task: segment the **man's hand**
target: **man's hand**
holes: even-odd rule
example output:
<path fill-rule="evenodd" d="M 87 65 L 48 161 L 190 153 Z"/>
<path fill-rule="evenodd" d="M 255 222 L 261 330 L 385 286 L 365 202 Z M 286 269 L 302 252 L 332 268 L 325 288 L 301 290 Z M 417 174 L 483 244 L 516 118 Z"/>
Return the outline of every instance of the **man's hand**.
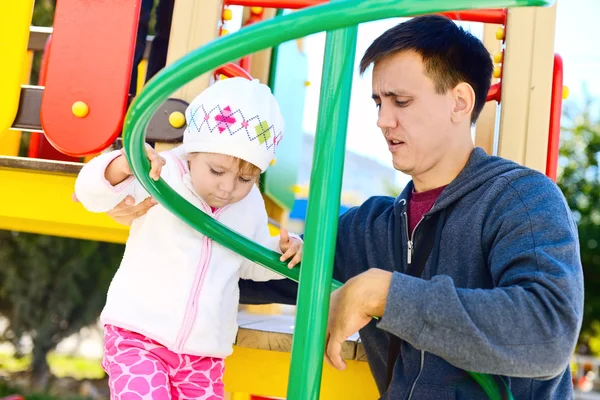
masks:
<path fill-rule="evenodd" d="M 342 345 L 349 337 L 357 332 L 369 323 L 373 317 L 381 317 L 384 312 L 388 293 L 393 273 L 379 269 L 370 269 L 349 280 L 339 289 L 334 292 L 331 297 L 327 333 L 325 359 L 330 365 L 339 370 L 344 370 L 347 366 L 341 356 Z"/>
<path fill-rule="evenodd" d="M 107 215 L 119 223 L 125 225 L 130 226 L 133 221 L 134 220 L 147 213 L 149 209 L 159 203 L 153 198 L 148 198 L 137 205 L 133 205 L 135 200 L 130 196 L 128 196 L 113 209 L 107 212 Z M 72 198 L 74 202 L 79 202 L 74 193 Z"/>
<path fill-rule="evenodd" d="M 280 258 L 281 261 L 285 261 L 292 257 L 292 260 L 288 264 L 288 268 L 292 269 L 296 265 L 301 262 L 302 256 L 303 246 L 303 242 L 300 240 L 290 236 L 287 230 L 281 227 L 280 234 L 280 238 L 279 247 L 283 254 Z"/>

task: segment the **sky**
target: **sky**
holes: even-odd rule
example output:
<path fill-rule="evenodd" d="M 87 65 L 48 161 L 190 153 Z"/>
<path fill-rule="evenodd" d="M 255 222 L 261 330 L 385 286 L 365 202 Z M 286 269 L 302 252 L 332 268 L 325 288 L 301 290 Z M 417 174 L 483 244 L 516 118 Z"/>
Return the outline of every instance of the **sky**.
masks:
<path fill-rule="evenodd" d="M 584 96 L 583 85 L 587 85 L 587 91 L 600 100 L 600 47 L 597 43 L 597 32 L 596 25 L 600 16 L 600 0 L 559 0 L 557 4 L 557 17 L 555 37 L 555 51 L 563 57 L 564 69 L 564 84 L 569 87 L 570 96 L 567 103 L 580 102 Z M 385 165 L 391 165 L 391 157 L 386 144 L 376 126 L 376 109 L 371 98 L 371 75 L 369 69 L 362 77 L 356 72 L 354 77 L 347 137 L 347 149 L 376 160 Z M 312 85 L 308 87 L 305 108 L 304 128 L 306 132 L 314 134 L 317 117 L 325 32 L 306 37 L 304 49 L 309 62 L 309 80 Z M 394 18 L 359 25 L 355 71 L 359 70 L 357 64 L 364 52 L 373 40 L 387 29 L 402 21 L 402 19 Z M 479 38 L 482 34 L 484 25 L 476 23 L 461 24 Z M 398 173 L 398 183 L 406 182 L 406 177 Z"/>

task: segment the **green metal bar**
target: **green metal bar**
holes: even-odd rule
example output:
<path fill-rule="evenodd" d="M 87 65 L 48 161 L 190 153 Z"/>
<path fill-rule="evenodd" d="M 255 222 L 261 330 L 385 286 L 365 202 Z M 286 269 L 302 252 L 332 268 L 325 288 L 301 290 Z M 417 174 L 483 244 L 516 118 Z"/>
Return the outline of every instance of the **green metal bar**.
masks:
<path fill-rule="evenodd" d="M 455 0 L 451 2 L 444 0 L 403 1 L 399 0 L 347 0 L 308 8 L 291 14 L 247 26 L 233 34 L 221 37 L 191 52 L 162 70 L 151 79 L 130 106 L 124 122 L 124 148 L 134 174 L 144 188 L 160 203 L 195 229 L 243 256 L 295 281 L 299 280 L 299 269 L 289 270 L 285 264 L 280 262 L 277 254 L 228 229 L 193 206 L 183 199 L 161 179 L 155 181 L 149 178 L 150 165 L 145 155 L 144 137 L 147 126 L 156 109 L 168 98 L 171 93 L 202 74 L 243 56 L 294 39 L 325 30 L 329 31 L 379 19 L 473 8 L 496 8 L 522 6 L 542 6 L 551 4 L 554 0 Z M 333 281 L 331 289 L 339 288 L 341 283 Z"/>
<path fill-rule="evenodd" d="M 330 288 L 335 251 L 346 141 L 346 137 L 357 35 L 357 26 L 327 33 L 322 78 L 321 95 L 309 192 L 303 261 L 304 266 L 301 270 L 295 327 L 294 331 L 287 399 L 292 400 L 318 400 L 320 391 L 328 314 L 330 299 Z"/>
<path fill-rule="evenodd" d="M 269 71 L 269 79 L 268 83 L 269 87 L 274 88 L 275 84 L 276 75 L 277 69 L 277 64 L 279 52 L 279 46 L 276 45 L 272 47 L 270 62 Z M 283 16 L 285 9 L 277 9 L 274 19 Z"/>

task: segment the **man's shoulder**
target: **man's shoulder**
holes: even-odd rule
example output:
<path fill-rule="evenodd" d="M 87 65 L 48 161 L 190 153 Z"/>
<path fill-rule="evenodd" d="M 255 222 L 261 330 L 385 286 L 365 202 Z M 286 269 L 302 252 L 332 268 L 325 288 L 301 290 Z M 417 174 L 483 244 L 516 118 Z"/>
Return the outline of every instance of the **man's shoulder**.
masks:
<path fill-rule="evenodd" d="M 547 198 L 556 200 L 564 198 L 563 194 L 557 184 L 546 175 L 538 171 L 531 168 L 522 166 L 522 167 L 511 170 L 498 175 L 495 180 L 494 185 L 502 187 L 507 191 L 521 198 L 526 198 L 530 196 L 547 196 Z"/>
<path fill-rule="evenodd" d="M 488 205 L 490 213 L 509 218 L 517 218 L 522 215 L 531 225 L 535 220 L 539 223 L 551 224 L 556 223 L 573 225 L 573 217 L 568 205 L 566 198 L 556 183 L 544 174 L 530 168 L 523 167 L 499 175 L 493 182 L 490 188 L 492 195 Z"/>

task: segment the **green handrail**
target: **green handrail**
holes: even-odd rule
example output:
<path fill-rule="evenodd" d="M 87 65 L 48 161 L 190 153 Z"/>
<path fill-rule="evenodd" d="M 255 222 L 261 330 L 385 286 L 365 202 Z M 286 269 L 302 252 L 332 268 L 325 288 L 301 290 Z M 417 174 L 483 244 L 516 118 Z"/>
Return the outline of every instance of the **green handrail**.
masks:
<path fill-rule="evenodd" d="M 310 182 L 305 237 L 311 239 L 306 241 L 302 260 L 306 266 L 320 266 L 320 268 L 308 267 L 301 268 L 296 318 L 292 349 L 290 377 L 304 376 L 304 379 L 290 379 L 288 385 L 287 400 L 318 400 L 321 381 L 327 323 L 327 318 L 318 318 L 328 315 L 330 295 L 329 287 L 331 282 L 336 243 L 346 141 L 346 137 L 357 37 L 357 25 L 327 33 L 322 78 L 320 105 L 317 126 L 317 134 L 315 138 L 313 163 Z M 304 372 L 311 371 L 310 375 Z"/>
<path fill-rule="evenodd" d="M 289 270 L 285 264 L 279 261 L 279 255 L 232 231 L 193 206 L 181 197 L 161 179 L 154 181 L 149 178 L 150 165 L 145 156 L 144 146 L 145 132 L 153 113 L 174 91 L 200 75 L 214 69 L 227 62 L 281 43 L 322 31 L 332 31 L 361 23 L 380 19 L 476 8 L 495 8 L 551 5 L 552 0 L 430 0 L 411 1 L 386 0 L 346 0 L 308 8 L 291 14 L 248 26 L 233 34 L 215 40 L 181 58 L 157 74 L 134 100 L 126 116 L 124 124 L 124 148 L 134 174 L 146 190 L 161 204 L 195 229 L 243 256 L 295 281 L 299 281 L 299 268 Z M 305 382 L 300 376 L 291 375 L 291 381 L 300 380 L 306 387 L 302 390 L 310 395 L 301 400 L 317 398 L 320 390 L 321 369 L 310 371 L 306 364 L 322 363 L 322 347 L 310 349 L 311 357 L 297 357 L 298 345 L 292 351 L 292 373 L 320 376 Z M 343 151 L 331 153 L 316 150 L 314 161 L 316 173 L 311 180 L 311 189 L 318 176 L 325 176 L 318 166 L 325 165 L 339 166 L 343 164 Z M 307 236 L 306 250 L 313 253 L 311 260 L 329 260 L 330 246 L 320 246 L 315 237 Z M 501 392 L 488 375 L 469 372 L 481 385 L 491 399 L 502 399 Z M 316 220 L 313 215 L 316 205 L 309 209 L 307 219 L 316 221 L 311 226 L 314 231 L 327 231 L 326 238 L 335 237 L 337 228 L 323 226 L 338 219 Z M 322 327 L 326 324 L 327 312 L 326 308 L 306 321 Z M 305 270 L 331 270 L 331 264 L 323 265 L 306 263 L 311 266 Z M 329 186 L 328 195 L 339 198 L 339 187 Z M 317 309 L 313 300 L 309 295 L 307 309 Z M 303 307 L 305 295 L 299 294 L 299 308 Z M 325 277 L 319 290 L 320 298 L 327 282 Z M 316 141 L 320 142 L 320 137 L 330 132 L 318 131 Z M 340 104 L 332 101 L 331 106 L 341 112 Z M 313 272 L 319 278 L 324 278 L 325 272 Z M 341 286 L 339 282 L 333 281 L 331 289 Z M 311 287 L 310 282 L 302 284 L 302 289 Z M 302 340 L 297 332 L 294 339 Z M 324 336 L 322 330 L 314 335 Z"/>

